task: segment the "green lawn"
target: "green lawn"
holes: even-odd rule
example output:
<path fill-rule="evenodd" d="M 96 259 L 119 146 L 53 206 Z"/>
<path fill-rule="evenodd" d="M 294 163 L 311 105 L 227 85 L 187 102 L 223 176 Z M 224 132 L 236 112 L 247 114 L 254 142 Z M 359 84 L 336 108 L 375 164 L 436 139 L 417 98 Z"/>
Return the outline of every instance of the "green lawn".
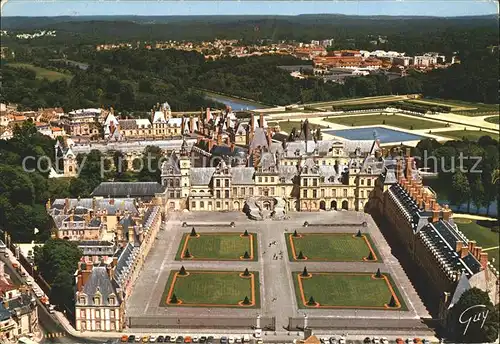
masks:
<path fill-rule="evenodd" d="M 499 135 L 497 133 L 493 133 L 481 131 L 473 130 L 459 130 L 455 131 L 447 131 L 435 133 L 438 135 L 452 138 L 453 139 L 462 140 L 465 138 L 471 141 L 477 141 L 480 137 L 488 135 L 494 139 L 498 140 L 499 139 Z"/>
<path fill-rule="evenodd" d="M 40 79 L 46 78 L 50 81 L 61 80 L 61 79 L 70 80 L 72 77 L 72 75 L 59 72 L 35 66 L 31 64 L 23 63 L 8 63 L 7 66 L 15 68 L 26 68 L 32 70 L 36 73 L 36 77 Z"/>
<path fill-rule="evenodd" d="M 376 271 L 372 273 L 326 272 L 312 272 L 312 278 L 301 279 L 306 302 L 312 296 L 316 302 L 325 307 L 340 308 L 373 308 L 382 307 L 390 302 L 392 294 L 385 279 L 376 279 L 372 278 Z M 310 307 L 304 306 L 297 276 L 301 273 L 299 272 L 293 274 L 298 304 L 300 308 L 308 308 Z M 385 274 L 388 278 L 390 283 L 398 299 L 401 303 L 401 310 L 405 310 L 406 306 L 396 287 L 389 275 Z"/>
<path fill-rule="evenodd" d="M 349 126 L 385 125 L 411 130 L 427 129 L 440 128 L 445 127 L 445 123 L 434 122 L 420 119 L 403 116 L 383 114 L 382 115 L 377 114 L 373 115 L 355 116 L 331 117 L 326 119 L 327 121 L 338 124 Z"/>
<path fill-rule="evenodd" d="M 489 228 L 480 225 L 476 223 L 476 221 L 458 217 L 459 216 L 455 215 L 454 220 L 458 227 L 460 231 L 462 231 L 469 240 L 475 240 L 479 246 L 485 249 L 499 246 L 500 238 L 500 233 L 495 233 Z M 494 263 L 499 271 L 500 266 L 499 262 L 500 258 L 499 253 L 499 249 L 485 251 L 488 253 L 489 259 L 495 258 L 495 263 Z"/>
<path fill-rule="evenodd" d="M 188 276 L 177 277 L 173 288 L 173 294 L 182 302 L 179 306 L 210 307 L 240 307 L 238 303 L 248 297 L 252 302 L 252 283 L 250 278 L 244 278 L 239 275 L 244 271 L 193 271 L 187 270 Z M 250 308 L 258 308 L 260 304 L 259 277 L 258 272 L 249 271 L 254 275 L 254 289 L 255 305 Z M 166 303 L 168 296 L 176 271 L 172 271 L 170 275 L 164 291 L 160 306 L 174 306 Z"/>
<path fill-rule="evenodd" d="M 252 233 L 247 237 L 241 236 L 242 233 L 208 233 L 200 232 L 198 237 L 191 237 L 189 232 L 184 234 L 175 260 L 181 260 L 181 254 L 186 246 L 194 260 L 240 260 L 246 250 L 251 257 L 253 253 L 253 259 L 248 260 L 257 261 L 257 235 Z M 186 245 L 186 240 L 188 240 Z"/>
<path fill-rule="evenodd" d="M 297 257 L 302 250 L 303 255 L 308 259 L 304 261 L 365 261 L 362 259 L 370 254 L 370 249 L 363 237 L 355 237 L 355 233 L 300 233 L 303 237 L 293 237 L 294 234 L 286 233 L 285 236 L 290 261 L 295 261 L 290 241 L 290 237 L 292 237 L 296 255 Z M 364 234 L 368 240 L 379 262 L 381 258 L 368 234 Z"/>
<path fill-rule="evenodd" d="M 463 115 L 470 115 L 474 116 L 484 112 L 497 111 L 499 110 L 499 104 L 489 104 L 481 103 L 469 102 L 458 100 L 440 99 L 436 99 L 426 98 L 424 99 L 414 100 L 414 102 L 421 102 L 438 105 L 451 106 L 452 108 L 452 112 L 459 113 Z"/>
<path fill-rule="evenodd" d="M 500 122 L 500 116 L 496 115 L 498 116 L 493 116 L 485 118 L 485 121 L 491 123 L 499 124 Z"/>
<path fill-rule="evenodd" d="M 288 133 L 290 133 L 294 127 L 298 133 L 300 130 L 300 121 L 280 121 L 278 122 L 268 122 L 268 126 L 272 127 L 278 124 L 280 127 L 281 131 Z M 318 128 L 326 128 L 323 126 L 317 125 L 309 122 L 309 126 L 311 130 L 315 130 Z"/>

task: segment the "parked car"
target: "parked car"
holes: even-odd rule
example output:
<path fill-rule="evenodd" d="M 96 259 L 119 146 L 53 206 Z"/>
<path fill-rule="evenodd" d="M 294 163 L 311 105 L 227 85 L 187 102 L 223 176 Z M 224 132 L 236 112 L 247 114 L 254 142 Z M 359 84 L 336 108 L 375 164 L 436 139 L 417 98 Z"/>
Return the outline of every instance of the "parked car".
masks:
<path fill-rule="evenodd" d="M 228 343 L 230 344 L 234 344 L 235 342 L 235 341 L 234 337 L 229 337 L 228 339 Z"/>
<path fill-rule="evenodd" d="M 364 341 L 362 342 L 366 344 L 368 343 L 371 343 L 371 338 L 369 337 L 365 337 Z"/>
<path fill-rule="evenodd" d="M 246 334 L 244 335 L 243 335 L 242 339 L 243 343 L 247 343 L 250 342 L 250 336 Z"/>
<path fill-rule="evenodd" d="M 220 343 L 223 344 L 227 344 L 228 342 L 228 338 L 226 336 L 222 336 L 220 339 Z"/>
<path fill-rule="evenodd" d="M 212 336 L 208 336 L 207 339 L 207 344 L 213 344 L 214 340 L 214 337 Z"/>
<path fill-rule="evenodd" d="M 164 336 L 163 335 L 159 335 L 157 338 L 157 342 L 164 342 Z"/>
<path fill-rule="evenodd" d="M 335 337 L 330 337 L 329 339 L 329 343 L 332 344 L 337 344 L 337 341 Z"/>
<path fill-rule="evenodd" d="M 205 336 L 201 336 L 199 340 L 199 343 L 206 343 L 207 339 Z"/>
<path fill-rule="evenodd" d="M 184 338 L 181 336 L 179 336 L 177 337 L 175 342 L 178 343 L 182 343 L 184 342 Z"/>
<path fill-rule="evenodd" d="M 256 344 L 263 344 L 263 340 L 262 339 L 258 339 L 256 342 Z"/>
<path fill-rule="evenodd" d="M 149 342 L 149 340 L 150 336 L 143 336 L 142 338 L 142 342 L 145 343 Z"/>
<path fill-rule="evenodd" d="M 381 339 L 381 343 L 384 344 L 389 344 L 389 342 L 387 338 L 386 337 L 382 337 Z"/>
<path fill-rule="evenodd" d="M 156 342 L 157 340 L 157 336 L 153 335 L 152 334 L 149 338 L 149 342 Z"/>
<path fill-rule="evenodd" d="M 176 338 L 173 334 L 171 337 L 170 335 L 170 343 L 176 343 Z"/>
<path fill-rule="evenodd" d="M 242 342 L 241 338 L 236 337 L 234 342 L 237 343 L 242 343 Z"/>
<path fill-rule="evenodd" d="M 190 336 L 186 336 L 185 338 L 184 336 L 184 343 L 190 343 L 192 342 L 192 338 Z"/>
<path fill-rule="evenodd" d="M 128 340 L 128 336 L 126 335 L 124 335 L 122 336 L 120 341 L 123 342 L 127 342 Z"/>
<path fill-rule="evenodd" d="M 380 339 L 377 337 L 373 337 L 372 342 L 375 344 L 379 344 L 380 343 Z"/>
<path fill-rule="evenodd" d="M 346 339 L 342 336 L 341 336 L 338 342 L 340 344 L 346 344 Z"/>
<path fill-rule="evenodd" d="M 199 338 L 195 336 L 192 337 L 192 342 L 194 343 L 198 343 L 199 342 Z"/>
<path fill-rule="evenodd" d="M 404 342 L 402 338 L 397 338 L 396 340 L 396 344 L 403 344 Z"/>
<path fill-rule="evenodd" d="M 129 337 L 128 335 L 128 340 L 126 340 L 130 343 L 136 342 L 135 341 L 135 335 L 130 335 Z"/>

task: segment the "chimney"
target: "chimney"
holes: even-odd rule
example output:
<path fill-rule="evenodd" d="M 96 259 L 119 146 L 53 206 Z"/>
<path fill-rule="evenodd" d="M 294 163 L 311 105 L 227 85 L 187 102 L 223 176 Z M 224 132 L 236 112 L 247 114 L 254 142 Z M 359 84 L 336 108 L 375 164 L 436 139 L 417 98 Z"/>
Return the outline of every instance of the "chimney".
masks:
<path fill-rule="evenodd" d="M 470 240 L 468 244 L 468 250 L 472 252 L 476 246 L 476 241 L 472 240 Z"/>
<path fill-rule="evenodd" d="M 217 135 L 217 146 L 223 145 L 222 144 L 222 135 L 223 134 L 219 133 Z"/>
<path fill-rule="evenodd" d="M 190 118 L 189 129 L 190 133 L 193 133 L 194 131 L 194 117 L 191 116 Z"/>
<path fill-rule="evenodd" d="M 128 238 L 129 244 L 130 242 L 133 246 L 134 245 L 135 239 L 134 227 L 132 226 L 130 226 L 128 232 Z"/>
<path fill-rule="evenodd" d="M 253 115 L 252 114 L 249 125 L 250 126 L 249 130 L 250 128 L 249 132 L 253 134 L 254 130 L 255 122 L 254 124 L 255 120 L 255 116 Z M 253 135 L 252 136 L 253 138 Z"/>
<path fill-rule="evenodd" d="M 443 220 L 448 221 L 450 220 L 452 214 L 451 210 L 448 205 L 444 205 L 443 214 Z"/>
<path fill-rule="evenodd" d="M 260 128 L 264 128 L 264 116 L 261 112 L 259 119 L 259 126 Z"/>
<path fill-rule="evenodd" d="M 266 134 L 267 141 L 268 143 L 268 147 L 270 147 L 272 142 L 272 132 L 270 128 L 268 128 Z"/>
<path fill-rule="evenodd" d="M 79 274 L 78 283 L 77 288 L 78 286 L 78 291 L 81 291 L 89 279 L 91 272 L 92 267 L 91 265 L 87 265 L 84 261 L 82 264 L 81 262 Z"/>
<path fill-rule="evenodd" d="M 230 145 L 230 138 L 228 135 L 225 139 L 225 141 L 226 145 Z"/>
<path fill-rule="evenodd" d="M 230 144 L 231 152 L 233 152 L 234 151 L 235 145 L 236 144 L 232 143 Z"/>
<path fill-rule="evenodd" d="M 488 253 L 485 252 L 480 254 L 479 261 L 481 265 L 482 269 L 487 271 L 488 257 Z"/>
<path fill-rule="evenodd" d="M 424 201 L 424 210 L 427 211 L 431 211 L 432 208 L 430 203 L 429 199 L 426 198 Z"/>
<path fill-rule="evenodd" d="M 211 118 L 211 113 L 210 108 L 207 108 L 206 111 L 206 122 L 209 122 Z"/>
<path fill-rule="evenodd" d="M 181 133 L 183 136 L 184 132 L 184 129 L 186 121 L 185 117 L 183 116 L 181 120 Z"/>
<path fill-rule="evenodd" d="M 69 206 L 70 202 L 69 198 L 65 198 L 65 209 L 64 209 L 66 213 L 69 209 Z"/>
<path fill-rule="evenodd" d="M 210 152 L 212 150 L 214 142 L 212 139 L 208 139 L 208 152 Z"/>
<path fill-rule="evenodd" d="M 432 223 L 438 222 L 440 217 L 440 208 L 439 204 L 435 203 L 434 202 L 434 206 L 432 212 Z"/>
<path fill-rule="evenodd" d="M 474 251 L 473 254 L 479 261 L 480 258 L 481 253 L 482 255 L 482 247 L 478 246 L 476 246 Z"/>
<path fill-rule="evenodd" d="M 460 258 L 463 258 L 468 255 L 469 250 L 468 247 L 464 246 L 462 246 L 460 253 Z"/>
<path fill-rule="evenodd" d="M 113 280 L 114 278 L 115 267 L 111 266 L 112 265 L 107 265 L 106 268 L 108 275 L 110 280 Z"/>
<path fill-rule="evenodd" d="M 461 253 L 462 247 L 464 247 L 463 244 L 463 242 L 459 240 L 457 241 L 456 242 L 456 251 L 457 253 Z"/>

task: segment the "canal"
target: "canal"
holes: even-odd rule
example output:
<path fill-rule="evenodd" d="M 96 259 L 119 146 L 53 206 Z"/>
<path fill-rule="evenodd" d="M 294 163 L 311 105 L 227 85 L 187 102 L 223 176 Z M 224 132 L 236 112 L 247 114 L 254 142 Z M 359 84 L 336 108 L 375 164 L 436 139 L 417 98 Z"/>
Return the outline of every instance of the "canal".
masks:
<path fill-rule="evenodd" d="M 238 111 L 253 110 L 263 108 L 268 108 L 268 106 L 261 104 L 257 102 L 250 101 L 222 95 L 210 92 L 204 91 L 205 97 L 212 100 L 219 102 L 231 107 L 233 111 Z"/>

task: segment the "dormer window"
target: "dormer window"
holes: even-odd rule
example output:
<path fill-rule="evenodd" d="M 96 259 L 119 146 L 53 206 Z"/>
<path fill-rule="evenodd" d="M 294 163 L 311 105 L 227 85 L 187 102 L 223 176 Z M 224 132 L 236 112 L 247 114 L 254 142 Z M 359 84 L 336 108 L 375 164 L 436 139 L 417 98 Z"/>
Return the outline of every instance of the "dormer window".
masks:
<path fill-rule="evenodd" d="M 115 305 L 115 298 L 114 296 L 110 296 L 108 301 L 109 303 L 109 305 Z"/>
<path fill-rule="evenodd" d="M 95 305 L 100 305 L 100 298 L 99 296 L 95 296 L 93 299 L 94 306 Z"/>
<path fill-rule="evenodd" d="M 80 296 L 79 298 L 79 302 L 81 305 L 85 305 L 86 303 L 86 297 L 84 296 Z"/>

